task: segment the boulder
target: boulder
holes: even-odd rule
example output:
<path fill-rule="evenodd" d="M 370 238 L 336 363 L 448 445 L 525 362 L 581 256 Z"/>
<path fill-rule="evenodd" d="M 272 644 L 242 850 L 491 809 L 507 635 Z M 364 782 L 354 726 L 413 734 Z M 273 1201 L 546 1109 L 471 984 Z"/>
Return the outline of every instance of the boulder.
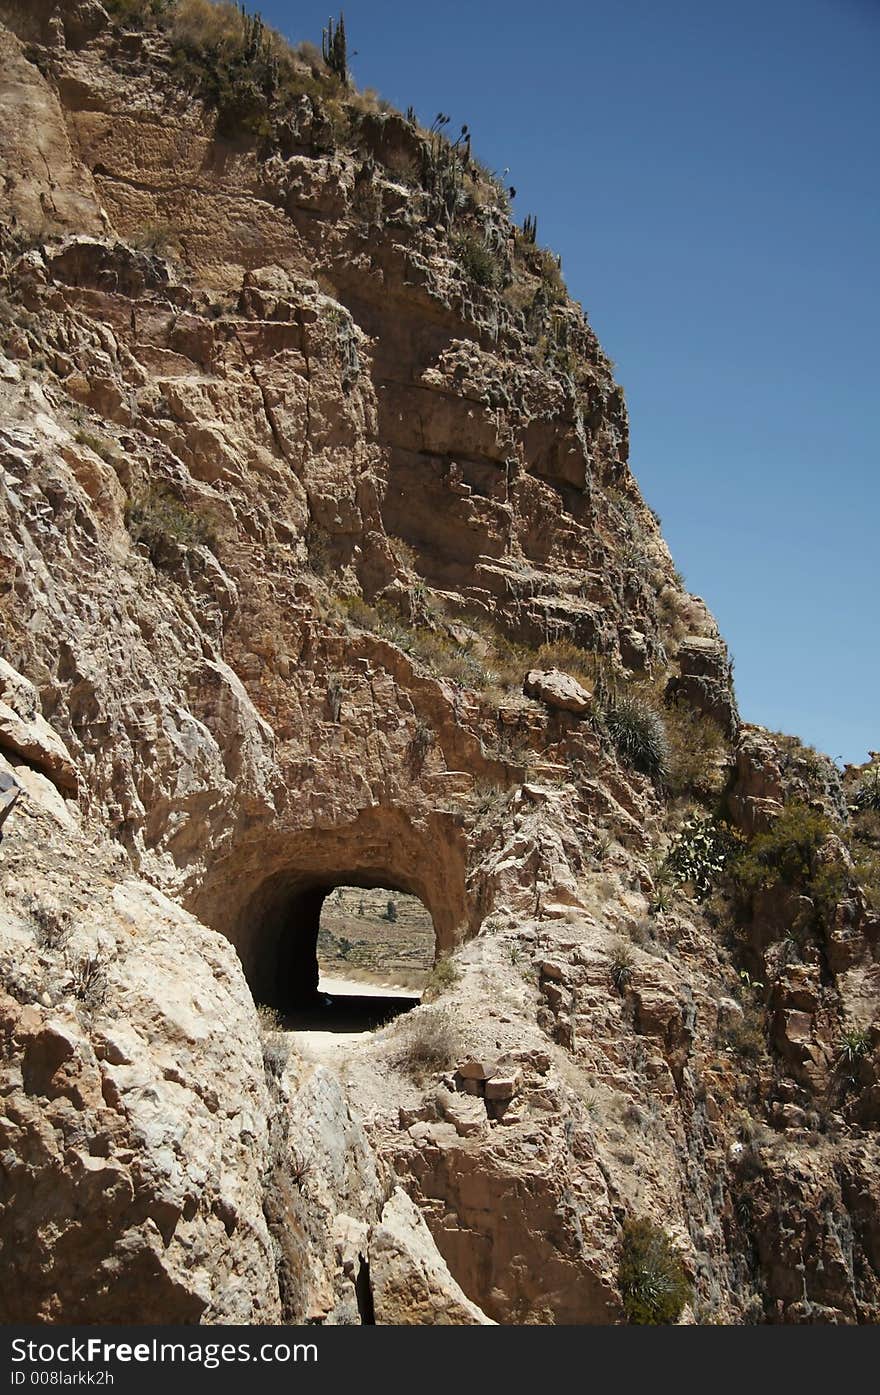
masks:
<path fill-rule="evenodd" d="M 14 777 L 4 771 L 0 771 L 0 829 L 8 817 L 21 793 L 21 789 Z"/>
<path fill-rule="evenodd" d="M 520 1070 L 513 1070 L 491 1078 L 486 1084 L 485 1094 L 488 1101 L 507 1101 L 513 1098 L 519 1089 L 522 1081 L 522 1076 Z"/>
<path fill-rule="evenodd" d="M 685 638 L 678 651 L 679 675 L 670 679 L 666 689 L 667 701 L 681 701 L 714 719 L 729 738 L 734 738 L 739 728 L 739 715 L 733 690 L 731 666 L 724 640 L 692 635 Z"/>
<path fill-rule="evenodd" d="M 471 1302 L 453 1278 L 417 1208 L 405 1192 L 397 1186 L 383 1209 L 379 1224 L 373 1227 L 369 1242 L 369 1269 L 376 1323 L 390 1325 L 493 1325 L 481 1309 Z"/>
<path fill-rule="evenodd" d="M 482 1057 L 470 1057 L 458 1066 L 456 1072 L 456 1077 L 463 1081 L 465 1080 L 484 1081 L 490 1078 L 497 1066 L 497 1061 L 489 1058 L 481 1056 Z"/>
<path fill-rule="evenodd" d="M 590 710 L 594 696 L 572 676 L 558 669 L 529 671 L 524 680 L 524 693 L 528 696 L 536 699 L 555 709 L 570 712 L 578 716 L 583 716 Z"/>

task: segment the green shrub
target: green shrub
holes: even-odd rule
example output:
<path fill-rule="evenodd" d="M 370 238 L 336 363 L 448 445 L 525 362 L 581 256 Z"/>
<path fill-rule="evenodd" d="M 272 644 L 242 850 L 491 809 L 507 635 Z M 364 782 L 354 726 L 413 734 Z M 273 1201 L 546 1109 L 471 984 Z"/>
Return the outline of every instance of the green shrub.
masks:
<path fill-rule="evenodd" d="M 248 14 L 243 6 L 209 0 L 174 0 L 167 13 L 176 73 L 206 101 L 218 109 L 218 132 L 231 138 L 242 130 L 261 137 L 271 133 L 273 109 L 284 105 L 301 92 L 332 98 L 340 91 L 339 77 L 317 58 L 310 70 L 281 35 L 263 23 L 260 14 Z"/>
<path fill-rule="evenodd" d="M 613 983 L 618 992 L 623 993 L 632 981 L 635 968 L 635 959 L 629 947 L 621 942 L 615 946 L 612 954 L 609 973 Z"/>
<path fill-rule="evenodd" d="M 693 885 L 697 898 L 701 901 L 710 895 L 715 884 L 725 868 L 736 847 L 734 836 L 730 830 L 711 819 L 695 814 L 685 820 L 671 846 L 663 867 L 675 884 L 688 883 Z"/>
<path fill-rule="evenodd" d="M 676 1323 L 691 1295 L 691 1289 L 681 1260 L 665 1231 L 647 1219 L 630 1219 L 625 1222 L 618 1277 L 626 1314 L 630 1324 L 659 1325 Z"/>
<path fill-rule="evenodd" d="M 604 716 L 605 728 L 621 760 L 631 768 L 650 777 L 658 786 L 664 783 L 668 772 L 669 754 L 664 722 L 660 713 L 643 698 L 625 695 L 614 699 L 611 706 L 606 709 Z"/>
<path fill-rule="evenodd" d="M 649 910 L 652 915 L 664 915 L 672 909 L 673 900 L 671 886 L 661 878 L 657 878 L 649 904 Z"/>
<path fill-rule="evenodd" d="M 391 603 L 380 601 L 375 607 L 356 595 L 333 598 L 333 604 L 355 628 L 369 631 L 395 645 L 407 654 L 423 663 L 436 674 L 440 674 L 461 685 L 479 689 L 485 687 L 490 679 L 485 667 L 456 640 L 442 624 L 435 628 L 410 622 Z"/>
<path fill-rule="evenodd" d="M 699 713 L 685 704 L 675 704 L 666 708 L 664 718 L 669 754 L 668 784 L 672 795 L 695 794 L 702 796 L 720 794 L 724 779 L 724 764 L 729 748 L 721 727 L 711 716 Z"/>
<path fill-rule="evenodd" d="M 147 27 L 153 22 L 163 17 L 171 7 L 173 0 L 104 0 L 104 7 L 111 16 L 124 24 L 139 28 Z"/>
<path fill-rule="evenodd" d="M 844 870 L 832 863 L 820 864 L 817 855 L 822 845 L 835 829 L 829 817 L 797 801 L 791 801 L 768 829 L 756 835 L 730 863 L 732 880 L 741 900 L 749 909 L 757 892 L 782 886 L 801 893 L 813 900 L 818 922 L 823 924 L 846 888 L 847 879 Z"/>
<path fill-rule="evenodd" d="M 723 1043 L 738 1055 L 755 1062 L 765 1054 L 766 1046 L 762 1013 L 755 1007 L 747 1004 L 741 1018 L 732 1018 L 726 1025 L 723 1032 Z"/>
<path fill-rule="evenodd" d="M 503 269 L 497 254 L 490 250 L 481 239 L 473 235 L 469 234 L 456 239 L 456 250 L 458 259 L 469 278 L 479 286 L 489 289 L 497 288 L 503 279 Z"/>
<path fill-rule="evenodd" d="M 446 991 L 456 986 L 460 978 L 459 971 L 448 955 L 442 955 L 437 960 L 426 982 L 423 997 L 423 1001 L 430 1001 Z"/>
<path fill-rule="evenodd" d="M 852 1028 L 844 1031 L 841 1035 L 838 1044 L 838 1063 L 841 1067 L 852 1068 L 856 1066 L 858 1062 L 870 1053 L 872 1037 L 869 1029 Z"/>
<path fill-rule="evenodd" d="M 74 438 L 77 443 L 85 446 L 97 454 L 107 463 L 112 465 L 119 459 L 113 444 L 106 438 L 98 434 L 83 428 L 78 428 L 75 433 Z"/>
<path fill-rule="evenodd" d="M 177 234 L 173 225 L 169 222 L 160 220 L 148 222 L 131 238 L 131 245 L 138 250 L 159 257 L 169 257 L 173 255 L 178 244 L 177 239 Z"/>
<path fill-rule="evenodd" d="M 538 249 L 534 259 L 534 264 L 540 279 L 540 292 L 546 304 L 550 306 L 561 303 L 566 299 L 566 292 L 561 269 L 561 259 L 546 249 Z"/>
<path fill-rule="evenodd" d="M 857 842 L 853 847 L 857 858 L 854 869 L 855 878 L 859 885 L 869 908 L 875 914 L 880 913 L 880 855 L 874 849 L 866 847 L 863 843 Z"/>
<path fill-rule="evenodd" d="M 204 6 L 193 0 L 174 16 L 173 34 L 178 71 L 192 80 L 204 98 L 216 106 L 218 111 L 218 132 L 231 136 L 241 129 L 260 135 L 269 133 L 268 112 L 278 95 L 279 65 L 260 17 L 247 15 L 233 6 L 224 4 Z"/>

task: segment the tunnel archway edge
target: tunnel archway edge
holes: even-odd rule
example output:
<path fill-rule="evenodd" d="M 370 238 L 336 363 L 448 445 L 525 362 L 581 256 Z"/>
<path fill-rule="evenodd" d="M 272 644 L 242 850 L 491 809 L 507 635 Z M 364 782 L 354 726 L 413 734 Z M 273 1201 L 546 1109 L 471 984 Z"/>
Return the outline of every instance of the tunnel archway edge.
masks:
<path fill-rule="evenodd" d="M 418 824 L 402 810 L 372 806 L 348 824 L 273 833 L 239 846 L 206 881 L 204 892 L 193 909 L 210 925 L 228 937 L 236 947 L 255 1000 L 278 1006 L 290 1001 L 290 985 L 298 983 L 306 994 L 317 986 L 317 936 L 325 896 L 337 886 L 379 887 L 418 897 L 432 917 L 437 955 L 448 952 L 466 937 L 473 913 L 466 893 L 466 845 L 457 819 L 437 812 Z"/>

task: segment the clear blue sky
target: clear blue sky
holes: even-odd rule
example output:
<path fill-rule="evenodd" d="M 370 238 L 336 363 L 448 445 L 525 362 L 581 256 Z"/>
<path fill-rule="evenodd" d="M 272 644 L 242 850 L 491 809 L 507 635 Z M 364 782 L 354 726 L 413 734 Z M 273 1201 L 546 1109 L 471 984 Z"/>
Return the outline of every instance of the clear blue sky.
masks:
<path fill-rule="evenodd" d="M 738 694 L 745 719 L 795 733 L 841 761 L 863 760 L 880 742 L 878 419 L 880 415 L 880 161 L 880 0 L 602 0 L 449 0 L 431 5 L 400 0 L 348 0 L 345 9 L 354 77 L 403 109 L 411 103 L 427 123 L 441 109 L 472 128 L 475 153 L 517 186 L 516 214 L 537 213 L 539 241 L 561 253 L 569 291 L 583 303 L 626 391 L 632 427 L 632 467 L 691 589 L 708 600 L 735 655 Z M 318 41 L 330 7 L 327 2 L 264 0 L 263 15 L 291 38 Z"/>

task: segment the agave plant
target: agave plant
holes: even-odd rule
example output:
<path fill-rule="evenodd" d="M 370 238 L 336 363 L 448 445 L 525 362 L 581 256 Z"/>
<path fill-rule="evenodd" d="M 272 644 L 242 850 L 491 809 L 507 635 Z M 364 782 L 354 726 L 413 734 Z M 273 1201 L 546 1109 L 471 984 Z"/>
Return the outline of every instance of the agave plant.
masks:
<path fill-rule="evenodd" d="M 880 762 L 871 766 L 863 775 L 856 789 L 853 803 L 859 811 L 880 811 Z"/>
<path fill-rule="evenodd" d="M 621 759 L 633 769 L 649 776 L 658 784 L 663 784 L 668 771 L 669 753 L 665 728 L 661 715 L 648 703 L 637 697 L 624 696 L 615 699 L 604 715 L 606 729 Z"/>

